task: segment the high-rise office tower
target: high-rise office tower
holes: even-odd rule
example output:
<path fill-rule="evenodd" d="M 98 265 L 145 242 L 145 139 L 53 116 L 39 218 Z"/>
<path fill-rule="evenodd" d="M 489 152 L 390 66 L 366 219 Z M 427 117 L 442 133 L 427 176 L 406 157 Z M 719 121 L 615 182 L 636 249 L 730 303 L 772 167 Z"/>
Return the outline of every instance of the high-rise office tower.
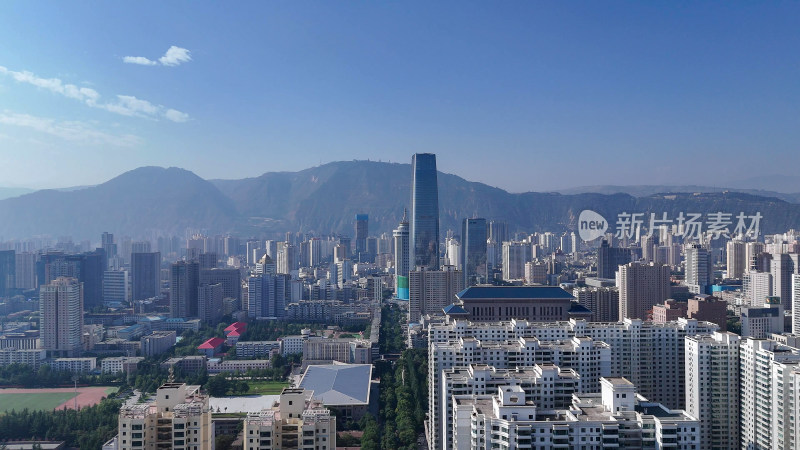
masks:
<path fill-rule="evenodd" d="M 408 280 L 410 263 L 409 256 L 409 247 L 410 243 L 409 234 L 409 223 L 406 214 L 406 210 L 397 228 L 393 232 L 395 255 L 395 294 L 398 299 L 409 299 L 409 293 Z"/>
<path fill-rule="evenodd" d="M 412 183 L 410 235 L 411 239 L 410 252 L 410 270 L 422 268 L 430 270 L 438 270 L 440 265 L 439 258 L 439 216 L 437 171 L 435 154 L 424 153 L 412 155 Z"/>
<path fill-rule="evenodd" d="M 286 307 L 291 294 L 290 291 L 291 280 L 289 276 L 285 274 L 270 274 L 266 273 L 261 275 L 250 277 L 248 280 L 248 316 L 257 319 L 262 318 L 280 318 L 286 316 Z"/>
<path fill-rule="evenodd" d="M 502 243 L 502 273 L 503 279 L 508 281 L 522 279 L 525 275 L 525 264 L 530 260 L 531 252 L 531 247 L 527 243 L 508 241 Z"/>
<path fill-rule="evenodd" d="M 238 237 L 228 235 L 223 238 L 223 244 L 222 253 L 226 256 L 234 256 L 239 254 L 240 241 Z"/>
<path fill-rule="evenodd" d="M 355 217 L 355 259 L 362 262 L 366 256 L 367 250 L 368 224 L 368 214 L 357 214 Z M 365 257 L 361 257 L 363 253 Z"/>
<path fill-rule="evenodd" d="M 613 247 L 609 243 L 605 238 L 598 249 L 597 258 L 597 274 L 598 278 L 603 278 L 614 279 L 619 267 L 620 266 L 631 262 L 631 256 L 630 249 Z"/>
<path fill-rule="evenodd" d="M 218 256 L 217 253 L 202 253 L 198 255 L 198 261 L 201 269 L 212 269 L 217 267 Z"/>
<path fill-rule="evenodd" d="M 488 224 L 488 239 L 492 240 L 499 245 L 506 241 L 510 240 L 508 232 L 508 226 L 506 222 L 491 220 Z"/>
<path fill-rule="evenodd" d="M 0 252 L 0 297 L 9 295 L 15 287 L 16 281 L 16 258 L 14 250 L 5 250 Z"/>
<path fill-rule="evenodd" d="M 764 243 L 760 242 L 746 242 L 745 248 L 746 270 L 753 269 L 757 269 L 756 264 L 756 257 L 765 251 L 765 247 Z"/>
<path fill-rule="evenodd" d="M 744 273 L 742 279 L 742 292 L 748 305 L 756 307 L 760 307 L 765 304 L 767 297 L 770 297 L 772 292 L 772 274 L 768 272 L 757 272 L 753 270 L 749 270 Z"/>
<path fill-rule="evenodd" d="M 741 279 L 743 275 L 748 269 L 748 264 L 746 258 L 746 245 L 744 242 L 737 240 L 731 240 L 726 245 L 726 269 L 728 278 L 732 278 Z"/>
<path fill-rule="evenodd" d="M 15 257 L 16 259 L 15 267 L 16 281 L 16 289 L 27 290 L 36 289 L 37 285 L 36 276 L 36 253 L 22 252 L 24 253 L 17 253 Z"/>
<path fill-rule="evenodd" d="M 161 256 L 160 252 L 152 252 L 148 253 L 131 253 L 131 268 L 132 300 L 143 300 L 153 298 L 159 296 L 160 292 L 160 270 Z"/>
<path fill-rule="evenodd" d="M 220 284 L 222 288 L 223 298 L 231 298 L 236 299 L 238 305 L 241 305 L 242 292 L 240 270 L 233 268 L 228 268 L 224 269 L 218 268 L 212 269 L 200 269 L 200 279 L 199 281 L 201 285 L 206 284 L 210 285 L 215 284 Z M 271 272 L 275 273 L 275 268 L 270 259 L 271 268 Z"/>
<path fill-rule="evenodd" d="M 58 277 L 50 283 L 40 287 L 40 335 L 43 349 L 48 350 L 54 356 L 64 356 L 71 357 L 80 355 L 82 347 L 83 319 L 83 283 L 79 282 L 76 278 Z"/>
<path fill-rule="evenodd" d="M 298 250 L 296 246 L 287 242 L 278 243 L 277 250 L 276 267 L 278 273 L 289 274 L 298 268 Z"/>
<path fill-rule="evenodd" d="M 111 260 L 117 256 L 117 245 L 114 240 L 114 235 L 111 233 L 103 232 L 101 238 L 101 246 L 105 253 L 108 260 Z"/>
<path fill-rule="evenodd" d="M 215 284 L 200 284 L 198 291 L 198 315 L 199 319 L 210 326 L 214 326 L 218 323 L 223 314 L 223 287 L 220 282 Z"/>
<path fill-rule="evenodd" d="M 449 265 L 456 266 L 457 269 L 461 270 L 463 261 L 461 259 L 462 251 L 460 242 L 454 237 L 449 237 L 445 239 L 445 250 L 444 265 Z"/>
<path fill-rule="evenodd" d="M 699 244 L 690 244 L 685 251 L 685 284 L 689 287 L 690 291 L 696 294 L 705 294 L 712 281 L 713 269 L 712 262 L 708 250 L 704 248 Z"/>
<path fill-rule="evenodd" d="M 793 274 L 797 274 L 800 267 L 800 254 L 774 254 L 771 263 L 770 271 L 772 275 L 772 296 L 780 296 L 782 305 L 785 311 L 792 311 L 792 298 L 791 293 L 792 289 L 791 280 Z"/>
<path fill-rule="evenodd" d="M 252 240 L 246 242 L 246 260 L 248 266 L 253 266 L 266 252 L 263 248 L 264 241 L 258 240 L 256 241 Z M 270 257 L 274 259 L 275 255 L 272 255 Z"/>
<path fill-rule="evenodd" d="M 279 242 L 274 240 L 266 240 L 264 248 L 265 252 L 271 259 L 276 260 L 277 258 L 278 246 Z"/>
<path fill-rule="evenodd" d="M 136 241 L 131 243 L 131 253 L 147 253 L 151 252 L 152 248 L 150 241 Z"/>
<path fill-rule="evenodd" d="M 671 296 L 670 273 L 670 268 L 666 265 L 629 263 L 619 267 L 617 274 L 617 286 L 619 290 L 620 319 L 626 318 L 647 320 L 648 316 L 654 305 L 662 303 Z"/>
<path fill-rule="evenodd" d="M 461 268 L 464 273 L 465 281 L 464 286 L 466 287 L 482 283 L 486 283 L 488 278 L 487 271 L 487 229 L 486 220 L 482 218 L 475 218 L 471 219 L 464 219 L 462 223 L 462 229 Z"/>
<path fill-rule="evenodd" d="M 716 332 L 710 335 L 685 336 L 685 411 L 700 420 L 700 450 L 725 449 L 739 449 L 739 351 L 740 337 L 733 333 L 722 333 Z"/>
<path fill-rule="evenodd" d="M 409 272 L 409 288 L 410 292 L 409 307 L 410 322 L 418 322 L 424 314 L 441 314 L 444 307 L 454 303 L 456 294 L 464 289 L 464 282 L 463 273 L 451 266 L 445 266 L 440 270 L 417 270 Z"/>
<path fill-rule="evenodd" d="M 196 261 L 179 261 L 171 265 L 170 290 L 170 311 L 171 317 L 178 318 L 193 318 L 198 316 L 199 263 Z"/>
<path fill-rule="evenodd" d="M 559 247 L 564 254 L 569 254 L 573 252 L 572 241 L 571 236 L 565 232 L 565 233 L 561 235 L 559 239 L 560 241 Z"/>
<path fill-rule="evenodd" d="M 115 302 L 123 303 L 129 301 L 129 272 L 126 270 L 107 270 L 104 275 L 103 284 L 103 299 L 104 303 Z"/>

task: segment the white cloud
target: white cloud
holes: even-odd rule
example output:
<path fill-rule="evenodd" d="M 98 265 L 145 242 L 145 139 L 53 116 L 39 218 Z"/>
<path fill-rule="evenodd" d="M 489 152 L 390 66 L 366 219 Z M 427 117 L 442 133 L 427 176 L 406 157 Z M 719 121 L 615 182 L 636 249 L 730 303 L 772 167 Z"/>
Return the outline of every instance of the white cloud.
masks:
<path fill-rule="evenodd" d="M 189 115 L 171 108 L 167 108 L 130 95 L 117 95 L 117 101 L 108 103 L 100 102 L 101 95 L 96 90 L 85 87 L 79 87 L 73 84 L 63 83 L 59 78 L 41 78 L 30 72 L 26 71 L 19 72 L 10 70 L 0 65 L 0 74 L 11 76 L 16 81 L 33 85 L 67 97 L 81 101 L 88 106 L 131 117 L 141 117 L 155 119 L 163 117 L 174 122 L 185 122 L 189 120 Z"/>
<path fill-rule="evenodd" d="M 85 123 L 77 121 L 61 121 L 24 114 L 5 112 L 0 114 L 0 124 L 28 128 L 43 133 L 58 137 L 65 140 L 78 142 L 130 147 L 140 143 L 140 138 L 130 134 L 120 135 L 114 135 L 97 130 Z"/>
<path fill-rule="evenodd" d="M 19 72 L 10 70 L 0 65 L 0 73 L 9 75 L 17 81 L 30 84 L 70 98 L 77 99 L 88 103 L 96 101 L 100 96 L 98 92 L 93 89 L 64 83 L 59 78 L 41 78 L 28 71 Z"/>
<path fill-rule="evenodd" d="M 190 51 L 184 48 L 182 48 L 172 45 L 167 51 L 163 57 L 159 58 L 159 62 L 163 65 L 168 66 L 176 66 L 181 64 L 187 62 L 191 61 Z"/>
<path fill-rule="evenodd" d="M 123 62 L 126 63 L 142 65 L 157 65 L 158 63 L 149 59 L 145 57 L 137 56 L 126 56 L 123 58 Z"/>
<path fill-rule="evenodd" d="M 142 56 L 127 56 L 123 57 L 123 62 L 125 63 L 152 66 L 160 64 L 164 66 L 176 66 L 191 61 L 191 52 L 187 49 L 179 47 L 173 45 L 167 50 L 165 54 L 156 61 Z"/>
<path fill-rule="evenodd" d="M 178 111 L 173 109 L 169 109 L 164 112 L 164 117 L 174 122 L 178 122 L 180 123 L 185 122 L 189 120 L 189 115 L 180 111 Z"/>

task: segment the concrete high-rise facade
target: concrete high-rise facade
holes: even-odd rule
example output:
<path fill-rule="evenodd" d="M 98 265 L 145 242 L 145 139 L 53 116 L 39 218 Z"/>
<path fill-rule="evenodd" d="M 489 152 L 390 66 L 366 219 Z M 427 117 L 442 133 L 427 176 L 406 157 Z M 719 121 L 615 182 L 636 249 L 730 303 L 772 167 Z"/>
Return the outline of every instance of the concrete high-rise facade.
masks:
<path fill-rule="evenodd" d="M 703 247 L 699 244 L 690 244 L 685 251 L 685 283 L 689 288 L 690 292 L 697 294 L 706 294 L 709 287 L 713 279 L 713 271 L 712 262 L 708 250 Z"/>
<path fill-rule="evenodd" d="M 357 214 L 355 218 L 355 256 L 358 262 L 363 261 L 362 256 L 366 257 L 367 249 L 368 227 L 369 219 L 367 214 Z"/>
<path fill-rule="evenodd" d="M 462 228 L 461 265 L 461 269 L 464 273 L 465 280 L 464 285 L 466 287 L 488 282 L 487 265 L 487 227 L 486 220 L 482 218 L 474 218 L 472 219 L 463 219 L 462 224 Z"/>
<path fill-rule="evenodd" d="M 244 421 L 244 440 L 243 449 L 248 450 L 263 450 L 300 448 L 305 449 L 336 450 L 336 417 L 318 400 L 312 397 L 313 391 L 303 389 L 285 388 L 281 393 L 278 402 L 255 413 L 250 413 Z"/>
<path fill-rule="evenodd" d="M 103 303 L 114 302 L 124 303 L 129 301 L 129 272 L 126 270 L 107 270 L 105 273 L 103 283 Z"/>
<path fill-rule="evenodd" d="M 412 155 L 412 182 L 411 205 L 410 238 L 410 270 L 424 269 L 437 271 L 440 267 L 439 242 L 439 216 L 438 193 L 438 180 L 436 164 L 436 154 L 422 153 Z"/>
<path fill-rule="evenodd" d="M 740 342 L 740 369 L 739 373 L 740 391 L 740 429 L 741 449 L 796 449 L 798 434 L 797 404 L 798 392 L 800 353 L 797 349 L 783 345 L 771 340 L 747 338 Z M 789 444 L 791 436 L 794 442 Z"/>
<path fill-rule="evenodd" d="M 0 252 L 0 297 L 10 295 L 13 290 L 14 290 L 16 282 L 16 258 L 14 250 L 4 250 Z"/>
<path fill-rule="evenodd" d="M 739 388 L 739 365 L 740 337 L 733 333 L 722 333 L 716 332 L 711 335 L 685 336 L 685 378 L 686 412 L 700 420 L 700 450 L 725 449 L 735 449 L 739 447 Z"/>
<path fill-rule="evenodd" d="M 82 345 L 84 296 L 83 283 L 79 282 L 76 278 L 58 277 L 50 283 L 40 287 L 40 336 L 43 348 L 55 356 L 75 357 L 81 353 Z"/>
<path fill-rule="evenodd" d="M 397 228 L 393 232 L 395 255 L 394 253 L 395 281 L 395 296 L 400 299 L 409 299 L 408 280 L 410 267 L 409 250 L 410 243 L 409 224 L 405 209 L 403 216 Z"/>
<path fill-rule="evenodd" d="M 131 253 L 131 268 L 132 300 L 143 300 L 152 298 L 160 295 L 160 274 L 161 256 L 160 252 L 150 252 L 146 253 Z"/>
<path fill-rule="evenodd" d="M 649 264 L 629 263 L 620 267 L 617 276 L 617 285 L 619 289 L 620 319 L 626 318 L 646 320 L 653 306 L 662 303 L 671 296 L 670 273 L 670 267 L 653 263 Z"/>
<path fill-rule="evenodd" d="M 22 253 L 17 253 L 15 257 L 16 259 L 15 269 L 16 279 L 16 289 L 27 290 L 36 289 L 37 285 L 36 272 L 36 253 L 24 252 Z"/>
<path fill-rule="evenodd" d="M 800 275 L 794 274 L 792 277 L 792 325 L 791 333 L 795 334 L 800 334 Z"/>
<path fill-rule="evenodd" d="M 221 284 L 223 294 L 223 298 L 235 298 L 241 307 L 242 290 L 241 277 L 239 269 L 232 269 L 228 268 L 224 269 L 218 268 L 212 269 L 200 269 L 200 284 Z M 273 264 L 271 271 L 275 272 Z"/>
<path fill-rule="evenodd" d="M 742 290 L 746 303 L 751 306 L 759 307 L 764 305 L 767 298 L 772 295 L 772 274 L 768 272 L 759 272 L 751 270 L 744 273 L 742 280 Z"/>
<path fill-rule="evenodd" d="M 506 222 L 494 220 L 490 220 L 488 224 L 488 239 L 492 240 L 499 245 L 500 244 L 505 241 L 511 240 L 509 236 L 508 229 L 508 225 Z"/>
<path fill-rule="evenodd" d="M 442 308 L 451 304 L 455 301 L 457 293 L 464 289 L 463 273 L 450 266 L 445 266 L 440 270 L 416 270 L 410 272 L 409 281 L 410 300 L 409 307 L 410 322 L 418 322 L 423 315 L 442 312 Z"/>
<path fill-rule="evenodd" d="M 291 294 L 291 280 L 289 276 L 285 274 L 272 274 L 266 273 L 261 275 L 250 277 L 248 280 L 248 304 L 247 306 L 248 316 L 252 318 L 281 318 L 286 316 L 286 307 Z"/>
<path fill-rule="evenodd" d="M 522 242 L 507 241 L 502 243 L 502 275 L 503 279 L 508 281 L 513 280 L 523 279 L 525 275 L 525 264 L 530 260 L 531 252 L 531 246 Z"/>
<path fill-rule="evenodd" d="M 590 322 L 617 322 L 619 319 L 619 290 L 614 287 L 586 287 L 582 288 L 577 288 L 572 291 L 572 295 L 576 298 L 579 304 L 591 310 Z"/>
<path fill-rule="evenodd" d="M 179 318 L 194 318 L 198 316 L 199 263 L 196 261 L 179 261 L 171 265 L 170 288 L 170 313 L 172 317 Z"/>
<path fill-rule="evenodd" d="M 219 321 L 223 315 L 223 287 L 221 283 L 213 284 L 201 284 L 198 288 L 198 318 L 205 323 L 211 326 L 215 326 Z"/>
<path fill-rule="evenodd" d="M 201 450 L 214 448 L 214 432 L 208 395 L 201 393 L 200 387 L 177 383 L 165 383 L 156 392 L 155 401 L 140 403 L 128 403 L 122 406 L 119 415 L 116 448 L 120 450 L 151 449 L 172 449 Z"/>
<path fill-rule="evenodd" d="M 741 279 L 743 275 L 748 269 L 748 262 L 746 256 L 746 243 L 738 240 L 731 240 L 726 245 L 726 269 L 728 278 L 732 278 Z"/>
<path fill-rule="evenodd" d="M 772 296 L 776 296 L 780 297 L 784 310 L 787 311 L 792 311 L 792 294 L 791 296 L 792 286 L 791 279 L 793 274 L 797 274 L 800 267 L 800 254 L 791 254 L 784 253 L 780 254 L 774 254 L 771 263 L 770 270 L 772 277 Z"/>

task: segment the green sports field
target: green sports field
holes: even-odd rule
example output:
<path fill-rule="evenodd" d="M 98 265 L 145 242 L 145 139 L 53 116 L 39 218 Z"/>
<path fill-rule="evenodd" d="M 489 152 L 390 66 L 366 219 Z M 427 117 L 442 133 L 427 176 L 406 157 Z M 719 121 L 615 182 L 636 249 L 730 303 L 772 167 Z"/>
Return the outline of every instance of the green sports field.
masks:
<path fill-rule="evenodd" d="M 43 393 L 0 393 L 0 413 L 13 410 L 19 411 L 26 408 L 30 410 L 51 410 L 65 402 L 75 397 L 75 392 L 45 392 Z"/>

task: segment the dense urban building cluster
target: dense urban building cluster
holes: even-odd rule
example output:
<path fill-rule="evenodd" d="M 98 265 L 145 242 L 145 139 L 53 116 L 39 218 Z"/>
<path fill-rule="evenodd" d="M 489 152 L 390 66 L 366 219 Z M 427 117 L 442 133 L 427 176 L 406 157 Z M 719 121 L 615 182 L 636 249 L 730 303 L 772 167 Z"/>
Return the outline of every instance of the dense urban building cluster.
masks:
<path fill-rule="evenodd" d="M 118 237 L 107 231 L 94 243 L 45 238 L 0 242 L 0 368 L 23 366 L 78 375 L 128 376 L 152 365 L 154 370 L 198 374 L 232 383 L 254 381 L 242 375 L 274 370 L 275 362 L 298 358 L 287 370 L 293 385 L 255 409 L 241 410 L 240 448 L 336 448 L 337 428 L 379 418 L 379 373 L 386 373 L 403 350 L 381 342 L 394 338 L 427 357 L 426 391 L 425 427 L 415 430 L 431 449 L 669 448 L 686 449 L 796 449 L 800 441 L 800 231 L 761 236 L 746 228 L 735 234 L 689 229 L 687 224 L 644 220 L 636 232 L 608 232 L 587 242 L 580 237 L 580 221 L 563 230 L 519 230 L 501 218 L 465 217 L 459 229 L 440 231 L 436 156 L 416 153 L 412 159 L 410 205 L 397 214 L 397 229 L 371 233 L 369 211 L 355 215 L 350 235 L 290 232 L 277 236 L 244 237 L 187 231 L 185 236 Z M 214 398 L 205 387 L 175 382 L 171 377 L 156 390 L 121 406 L 117 436 L 104 448 L 213 448 L 215 439 Z M 381 308 L 390 305 L 403 310 L 402 336 L 382 336 Z M 195 340 L 188 350 L 175 355 L 175 347 L 187 336 Z"/>

